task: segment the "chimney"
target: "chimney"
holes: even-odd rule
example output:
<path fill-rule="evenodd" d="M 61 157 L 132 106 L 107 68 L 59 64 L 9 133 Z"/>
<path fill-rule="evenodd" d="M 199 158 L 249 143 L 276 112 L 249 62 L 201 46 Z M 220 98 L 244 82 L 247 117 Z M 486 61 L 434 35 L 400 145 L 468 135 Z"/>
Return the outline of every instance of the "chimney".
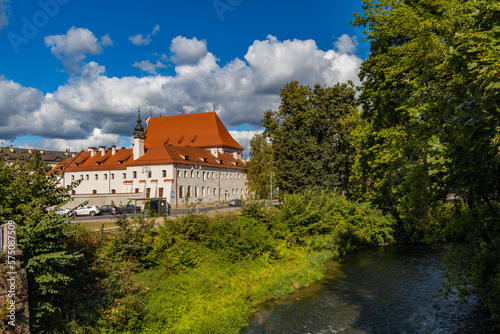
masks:
<path fill-rule="evenodd" d="M 112 153 L 110 154 L 115 155 L 117 151 L 116 146 L 117 145 L 114 145 L 111 147 Z"/>
<path fill-rule="evenodd" d="M 217 158 L 219 157 L 218 153 L 219 153 L 217 148 L 216 147 L 214 148 L 210 148 L 210 150 L 211 154 L 215 156 Z"/>
<path fill-rule="evenodd" d="M 89 147 L 88 150 L 88 152 L 90 152 L 92 158 L 95 154 L 96 154 L 97 150 L 95 147 Z"/>
<path fill-rule="evenodd" d="M 101 153 L 102 156 L 104 156 L 106 152 L 106 147 L 104 146 L 99 146 L 99 148 L 98 148 Z"/>

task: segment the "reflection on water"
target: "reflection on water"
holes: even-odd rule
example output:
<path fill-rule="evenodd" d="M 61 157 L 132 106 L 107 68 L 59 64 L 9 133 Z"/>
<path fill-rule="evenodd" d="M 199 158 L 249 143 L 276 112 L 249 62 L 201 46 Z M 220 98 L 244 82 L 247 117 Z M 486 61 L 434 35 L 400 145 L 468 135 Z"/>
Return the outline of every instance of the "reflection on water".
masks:
<path fill-rule="evenodd" d="M 458 303 L 452 298 L 447 299 L 439 294 L 444 266 L 440 259 L 446 254 L 446 247 L 414 246 L 391 246 L 361 251 L 347 257 L 344 264 L 329 263 L 325 279 L 280 301 L 264 304 L 251 321 L 250 326 L 242 330 L 242 334 L 313 333 L 317 334 L 336 333 L 489 333 L 485 324 L 486 313 L 478 300 L 471 299 L 465 304 Z"/>

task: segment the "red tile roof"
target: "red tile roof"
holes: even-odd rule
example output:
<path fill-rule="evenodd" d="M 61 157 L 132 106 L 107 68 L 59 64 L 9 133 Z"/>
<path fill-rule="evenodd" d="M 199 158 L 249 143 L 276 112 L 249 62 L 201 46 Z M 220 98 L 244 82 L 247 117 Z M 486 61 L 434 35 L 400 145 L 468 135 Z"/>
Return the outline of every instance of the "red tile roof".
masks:
<path fill-rule="evenodd" d="M 245 169 L 245 164 L 241 159 L 233 157 L 233 154 L 219 154 L 219 158 L 216 158 L 210 151 L 200 148 L 186 146 L 188 147 L 183 147 L 168 145 L 164 145 L 148 150 L 144 156 L 134 161 L 129 162 L 127 166 L 161 165 L 166 164 L 196 165 L 219 168 L 219 167 L 237 169 Z"/>
<path fill-rule="evenodd" d="M 210 151 L 205 149 L 209 147 L 224 147 L 238 150 L 244 150 L 232 137 L 224 126 L 215 112 L 204 113 L 175 116 L 152 118 L 147 129 L 145 143 L 146 152 L 143 156 L 133 161 L 133 149 L 120 149 L 112 156 L 112 150 L 108 150 L 103 153 L 99 151 L 92 156 L 90 152 L 82 151 L 72 158 L 63 161 L 57 165 L 68 172 L 102 171 L 107 170 L 124 170 L 128 166 L 161 165 L 173 164 L 188 165 L 196 165 L 219 168 L 245 169 L 245 163 L 231 154 L 219 154 L 217 159 Z"/>
<path fill-rule="evenodd" d="M 90 152 L 81 151 L 67 163 L 65 170 L 67 172 L 84 171 L 117 170 L 122 170 L 126 169 L 126 163 L 133 155 L 132 149 L 120 149 L 122 150 L 117 150 L 115 155 L 111 155 L 111 150 L 107 151 L 104 156 L 99 152 L 92 157 Z"/>
<path fill-rule="evenodd" d="M 146 131 L 145 148 L 152 148 L 168 144 L 175 146 L 183 146 L 188 145 L 194 147 L 206 148 L 211 147 L 225 147 L 240 150 L 244 150 L 233 138 L 215 112 L 200 113 L 151 118 Z"/>

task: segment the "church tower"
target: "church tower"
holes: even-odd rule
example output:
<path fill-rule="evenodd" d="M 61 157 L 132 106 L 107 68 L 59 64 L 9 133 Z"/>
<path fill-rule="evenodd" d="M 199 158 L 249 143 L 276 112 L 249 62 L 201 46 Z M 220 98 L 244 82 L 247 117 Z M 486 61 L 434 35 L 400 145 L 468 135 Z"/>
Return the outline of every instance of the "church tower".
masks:
<path fill-rule="evenodd" d="M 138 111 L 137 126 L 136 124 L 134 134 L 133 153 L 133 160 L 137 160 L 145 154 L 144 139 L 145 141 L 145 131 L 142 125 L 140 114 L 140 108 Z"/>

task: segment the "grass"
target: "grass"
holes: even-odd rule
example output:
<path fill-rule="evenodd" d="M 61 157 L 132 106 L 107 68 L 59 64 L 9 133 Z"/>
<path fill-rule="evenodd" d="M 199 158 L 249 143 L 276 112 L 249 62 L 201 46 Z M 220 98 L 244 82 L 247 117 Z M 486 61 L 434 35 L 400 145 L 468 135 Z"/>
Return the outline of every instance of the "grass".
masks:
<path fill-rule="evenodd" d="M 209 252 L 205 252 L 205 257 L 198 267 L 173 275 L 168 275 L 159 267 L 147 270 L 137 275 L 136 280 L 146 292 L 145 307 L 147 316 L 144 320 L 147 325 L 143 333 L 188 333 L 192 334 L 221 333 L 238 333 L 247 323 L 250 316 L 256 309 L 259 304 L 271 298 L 281 298 L 310 283 L 322 278 L 324 270 L 323 263 L 333 255 L 330 251 L 317 252 L 307 255 L 300 250 L 288 250 L 285 259 L 269 260 L 265 255 L 255 260 L 232 263 L 219 260 Z"/>

